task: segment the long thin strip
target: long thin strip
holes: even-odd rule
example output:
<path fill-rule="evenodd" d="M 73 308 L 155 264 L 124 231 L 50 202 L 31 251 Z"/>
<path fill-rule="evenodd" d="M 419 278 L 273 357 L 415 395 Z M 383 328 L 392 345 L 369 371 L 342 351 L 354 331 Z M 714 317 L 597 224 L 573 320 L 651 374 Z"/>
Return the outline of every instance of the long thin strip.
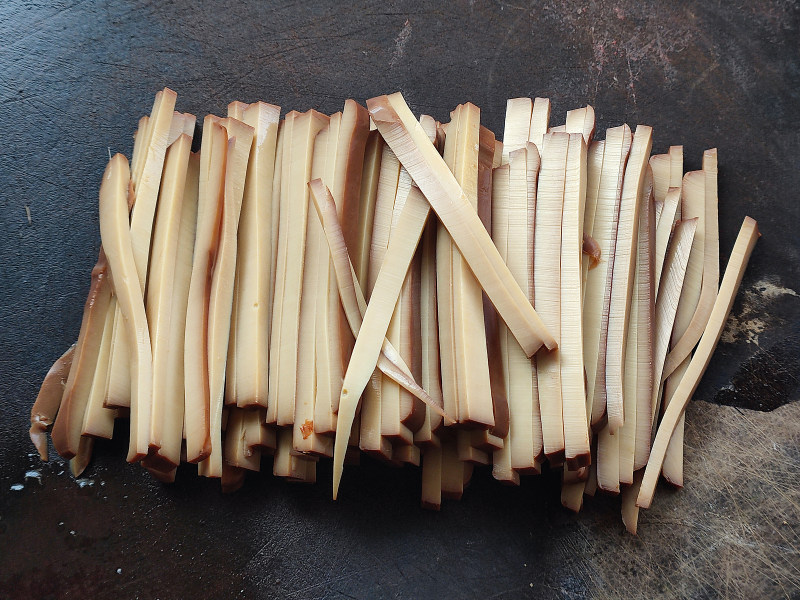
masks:
<path fill-rule="evenodd" d="M 587 164 L 587 189 L 583 220 L 583 232 L 585 237 L 587 236 L 594 240 L 593 235 L 595 217 L 605 148 L 605 141 L 591 143 L 588 149 Z M 588 273 L 589 269 L 597 267 L 602 258 L 599 254 L 601 249 L 594 241 L 598 252 L 593 261 L 591 256 L 587 255 L 582 258 L 582 302 L 585 298 Z"/>
<path fill-rule="evenodd" d="M 233 118 L 226 118 L 223 122 L 227 132 L 228 146 L 225 170 L 224 194 L 219 245 L 214 262 L 210 291 L 208 334 L 209 407 L 210 421 L 211 453 L 208 459 L 199 465 L 199 471 L 203 476 L 222 477 L 222 409 L 224 402 L 224 387 L 229 341 L 237 251 L 237 236 L 247 168 L 254 132 L 253 128 Z"/>
<path fill-rule="evenodd" d="M 652 197 L 644 199 L 648 204 L 641 209 L 639 233 L 639 247 L 637 269 L 637 320 L 636 341 L 637 345 L 636 378 L 636 396 L 635 441 L 633 463 L 634 472 L 640 470 L 646 463 L 650 448 L 650 442 L 652 438 L 651 403 L 654 380 L 654 357 L 655 313 L 656 293 L 654 272 L 656 231 L 655 214 L 655 202 Z"/>
<path fill-rule="evenodd" d="M 693 316 L 685 332 L 670 351 L 666 360 L 662 377 L 668 377 L 689 354 L 701 337 L 718 291 L 719 281 L 719 240 L 717 174 L 717 149 L 704 151 L 703 162 L 703 172 L 705 176 L 704 252 L 702 286 L 700 298 Z"/>
<path fill-rule="evenodd" d="M 600 424 L 605 413 L 605 360 L 607 325 L 606 301 L 610 302 L 610 288 L 613 271 L 613 254 L 616 235 L 616 208 L 621 193 L 623 176 L 631 142 L 631 133 L 628 125 L 607 130 L 592 230 L 592 236 L 600 247 L 600 262 L 596 268 L 588 270 L 584 295 L 583 323 L 584 335 L 584 357 L 587 380 L 587 406 L 593 427 Z"/>
<path fill-rule="evenodd" d="M 188 462 L 199 462 L 208 457 L 211 451 L 210 426 L 210 403 L 208 337 L 208 327 L 213 270 L 219 245 L 224 193 L 224 177 L 227 152 L 227 133 L 215 117 L 208 115 L 204 122 L 198 181 L 198 195 L 197 224 L 186 316 L 184 364 L 185 396 L 184 432 Z"/>
<path fill-rule="evenodd" d="M 165 158 L 163 183 L 161 188 L 153 234 L 153 258 L 148 276 L 146 311 L 150 333 L 153 357 L 152 413 L 150 439 L 156 453 L 167 462 L 170 469 L 179 465 L 183 423 L 183 407 L 174 411 L 178 399 L 173 397 L 167 383 L 171 366 L 168 360 L 171 351 L 171 332 L 172 304 L 174 297 L 175 272 L 185 186 L 192 138 L 183 134 L 168 150 Z"/>
<path fill-rule="evenodd" d="M 369 100 L 368 105 L 372 117 L 384 138 L 406 168 L 447 229 L 484 290 L 527 354 L 532 355 L 543 343 L 550 351 L 558 345 L 547 330 L 500 257 L 476 213 L 468 210 L 469 202 L 452 174 L 398 92 L 389 97 L 383 96 Z"/>
<path fill-rule="evenodd" d="M 170 134 L 177 94 L 168 88 L 157 93 L 150 117 L 148 121 L 139 163 L 131 174 L 131 179 L 136 200 L 130 219 L 130 234 L 137 274 L 141 289 L 144 294 L 149 261 L 149 254 L 159 189 L 166 150 L 170 142 Z M 130 406 L 132 377 L 130 372 L 131 348 L 135 342 L 124 338 L 125 327 L 120 322 L 121 316 L 119 305 L 115 319 L 109 379 L 106 402 L 110 406 Z"/>
<path fill-rule="evenodd" d="M 73 343 L 51 367 L 46 375 L 36 399 L 31 410 L 29 435 L 42 460 L 46 461 L 48 457 L 48 452 L 46 432 L 53 423 L 57 416 L 71 368 L 76 347 Z"/>
<path fill-rule="evenodd" d="M 680 417 L 694 393 L 710 361 L 728 317 L 751 254 L 757 240 L 760 235 L 756 221 L 746 216 L 735 243 L 719 291 L 706 328 L 684 376 L 675 393 L 670 404 L 661 421 L 653 445 L 636 504 L 641 508 L 649 509 L 668 444 Z"/>
<path fill-rule="evenodd" d="M 649 163 L 653 173 L 654 191 L 655 202 L 664 202 L 670 185 L 670 158 L 668 154 L 659 154 L 650 156 Z M 670 229 L 673 223 L 670 222 Z"/>
<path fill-rule="evenodd" d="M 114 289 L 126 328 L 127 340 L 136 340 L 131 355 L 132 390 L 131 397 L 131 430 L 129 450 L 127 460 L 131 462 L 142 460 L 149 451 L 152 390 L 152 353 L 142 290 L 138 283 L 132 245 L 132 234 L 128 221 L 128 190 L 130 182 L 130 174 L 127 158 L 117 153 L 106 168 L 100 190 L 100 221 L 101 237 L 111 270 L 114 274 Z"/>
<path fill-rule="evenodd" d="M 347 442 L 358 405 L 358 401 L 371 376 L 377 362 L 382 344 L 389 326 L 392 312 L 386 308 L 395 306 L 404 279 L 420 238 L 431 207 L 417 187 L 412 187 L 404 208 L 397 222 L 397 235 L 392 237 L 386 252 L 386 257 L 379 273 L 345 376 L 340 399 L 334 456 L 334 499 L 338 490 Z"/>
<path fill-rule="evenodd" d="M 654 382 L 659 382 L 663 367 L 663 362 L 666 355 L 677 309 L 684 282 L 692 244 L 697 228 L 697 218 L 686 221 L 680 221 L 676 227 L 672 242 L 670 246 L 665 264 L 664 274 L 665 278 L 658 295 L 656 305 L 656 323 L 654 345 Z M 661 386 L 655 384 L 653 388 L 653 395 L 651 399 L 651 416 L 654 426 L 658 413 L 658 394 Z"/>
<path fill-rule="evenodd" d="M 241 407 L 258 405 L 266 408 L 269 386 L 269 343 L 272 320 L 272 304 L 274 283 L 271 277 L 274 262 L 272 233 L 273 219 L 273 183 L 280 107 L 260 102 L 243 107 L 232 116 L 254 128 L 254 140 L 248 165 L 238 233 L 236 306 L 235 331 L 231 332 L 235 355 L 235 397 L 231 400 Z"/>
<path fill-rule="evenodd" d="M 561 305 L 561 235 L 569 135 L 565 133 L 545 134 L 537 194 L 536 218 L 534 248 L 534 270 L 535 306 L 548 330 L 560 341 Z M 544 451 L 550 460 L 557 464 L 562 461 L 565 449 L 560 361 L 562 352 L 537 354 L 538 393 L 541 411 Z"/>
<path fill-rule="evenodd" d="M 606 374 L 607 412 L 610 433 L 615 434 L 625 421 L 623 396 L 626 345 L 635 270 L 638 233 L 640 199 L 643 193 L 646 170 L 652 146 L 652 127 L 638 125 L 635 132 L 625 173 L 619 208 L 618 230 L 615 246 L 614 265 L 608 326 Z"/>
<path fill-rule="evenodd" d="M 381 160 L 383 153 L 383 141 L 380 135 L 377 131 L 370 132 L 366 147 L 362 173 L 358 229 L 358 242 L 356 251 L 353 255 L 353 264 L 358 280 L 365 287 L 368 279 L 369 255 L 373 226 L 373 221 L 377 195 L 379 177 L 381 170 Z M 366 293 L 366 289 L 361 290 Z"/>
<path fill-rule="evenodd" d="M 560 374 L 565 453 L 566 465 L 572 470 L 587 466 L 591 462 L 587 421 L 582 319 L 575 317 L 582 313 L 582 296 L 581 271 L 583 236 L 583 222 L 587 184 L 587 148 L 582 133 L 569 134 L 566 164 L 564 199 L 561 232 L 560 275 Z M 545 153 L 550 151 L 546 146 Z"/>

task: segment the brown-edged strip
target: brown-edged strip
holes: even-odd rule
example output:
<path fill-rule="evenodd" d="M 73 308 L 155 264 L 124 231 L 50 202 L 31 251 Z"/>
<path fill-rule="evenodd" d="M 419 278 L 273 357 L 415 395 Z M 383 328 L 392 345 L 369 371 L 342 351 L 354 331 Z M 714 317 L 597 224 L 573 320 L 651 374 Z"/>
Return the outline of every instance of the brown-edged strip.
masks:
<path fill-rule="evenodd" d="M 106 314 L 111 296 L 111 286 L 109 282 L 110 268 L 104 251 L 101 246 L 99 258 L 91 273 L 91 285 L 85 304 L 79 336 L 75 347 L 71 366 L 51 435 L 55 449 L 64 459 L 71 459 L 78 453 L 85 410 L 94 373 L 100 347 Z"/>
<path fill-rule="evenodd" d="M 53 364 L 46 375 L 31 410 L 29 435 L 42 460 L 48 460 L 48 450 L 46 433 L 54 421 L 59 410 L 73 360 L 76 344 L 72 344 Z"/>

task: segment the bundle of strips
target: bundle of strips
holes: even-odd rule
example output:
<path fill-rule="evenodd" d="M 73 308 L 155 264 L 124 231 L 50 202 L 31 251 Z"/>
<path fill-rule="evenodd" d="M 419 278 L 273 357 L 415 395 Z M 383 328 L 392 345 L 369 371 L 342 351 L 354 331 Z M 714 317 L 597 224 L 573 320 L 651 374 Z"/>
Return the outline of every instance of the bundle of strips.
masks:
<path fill-rule="evenodd" d="M 457 106 L 447 123 L 413 115 L 400 93 L 369 99 L 366 108 L 349 99 L 339 114 L 288 112 L 266 103 L 231 103 L 226 117 L 206 116 L 198 153 L 192 152 L 195 116 L 175 112 L 176 94 L 167 88 L 157 94 L 151 115 L 140 120 L 130 161 L 120 153 L 110 160 L 99 188 L 101 247 L 76 344 L 60 357 L 45 379 L 31 414 L 31 439 L 46 460 L 46 430 L 76 476 L 86 468 L 95 438 L 111 438 L 117 417 L 130 423 L 129 462 L 138 462 L 160 481 L 173 481 L 180 462 L 196 463 L 200 475 L 220 478 L 225 492 L 240 488 L 247 470 L 266 468 L 293 481 L 314 482 L 319 458 L 332 457 L 334 498 L 346 464 L 356 463 L 361 450 L 395 467 L 408 463 L 421 467 L 422 506 L 438 510 L 443 498 L 460 498 L 477 465 L 490 465 L 495 479 L 513 485 L 548 466 L 563 471 L 562 504 L 576 512 L 597 489 L 621 496 L 623 522 L 635 533 L 639 508 L 649 507 L 659 475 L 676 486 L 683 485 L 683 414 L 712 356 L 758 234 L 756 222 L 746 217 L 720 282 L 716 149 L 704 152 L 701 171 L 684 173 L 682 146 L 651 157 L 652 128 L 642 125 L 609 128 L 603 141 L 595 140 L 594 110 L 589 106 L 567 112 L 564 124 L 551 125 L 548 99 L 509 99 L 502 142 L 480 122 L 480 109 L 471 104 Z"/>

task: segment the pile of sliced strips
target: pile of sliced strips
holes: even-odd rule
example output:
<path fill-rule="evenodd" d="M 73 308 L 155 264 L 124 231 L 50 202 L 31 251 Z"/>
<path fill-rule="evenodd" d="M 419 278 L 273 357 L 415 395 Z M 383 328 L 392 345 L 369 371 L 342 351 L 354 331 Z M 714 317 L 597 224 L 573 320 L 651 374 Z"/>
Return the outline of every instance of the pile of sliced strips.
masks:
<path fill-rule="evenodd" d="M 422 506 L 439 509 L 442 497 L 459 499 L 476 465 L 491 465 L 494 479 L 511 484 L 544 468 L 563 470 L 562 504 L 575 511 L 598 489 L 621 496 L 623 522 L 635 533 L 639 508 L 649 508 L 659 475 L 678 487 L 683 484 L 683 413 L 711 359 L 759 232 L 755 221 L 745 218 L 720 284 L 716 149 L 704 152 L 701 171 L 684 173 L 682 146 L 651 157 L 652 129 L 644 125 L 609 128 L 603 141 L 595 140 L 595 113 L 590 106 L 567 112 L 565 124 L 551 125 L 549 100 L 509 99 L 502 142 L 480 123 L 480 108 L 460 104 L 443 124 L 424 114 L 417 120 L 399 93 L 368 100 L 366 109 L 350 99 L 339 114 L 289 112 L 281 120 L 279 106 L 233 102 L 226 117 L 206 116 L 198 152 L 192 152 L 195 116 L 175 112 L 176 93 L 166 88 L 157 94 L 151 115 L 140 119 L 130 162 L 120 153 L 110 159 L 99 188 L 101 248 L 77 341 L 49 371 L 31 414 L 31 437 L 45 460 L 49 425 L 54 447 L 77 475 L 87 466 L 95 438 L 111 438 L 116 418 L 129 419 L 129 462 L 138 462 L 161 481 L 173 481 L 180 462 L 196 463 L 201 475 L 221 478 L 223 491 L 239 489 L 246 471 L 272 467 L 273 475 L 313 483 L 319 458 L 333 457 L 333 496 L 337 494 L 344 466 L 364 452 L 394 465 L 421 465 Z"/>

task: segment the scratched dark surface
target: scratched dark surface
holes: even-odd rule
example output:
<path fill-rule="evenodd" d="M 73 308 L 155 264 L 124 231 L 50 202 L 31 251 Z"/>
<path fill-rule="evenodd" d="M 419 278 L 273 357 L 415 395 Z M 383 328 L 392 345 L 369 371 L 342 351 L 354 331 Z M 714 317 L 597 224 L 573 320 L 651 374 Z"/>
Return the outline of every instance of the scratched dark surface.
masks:
<path fill-rule="evenodd" d="M 799 389 L 800 367 L 800 300 L 795 290 L 800 272 L 800 9 L 796 2 L 669 3 L 621 2 L 466 3 L 400 2 L 222 5 L 195 1 L 42 2 L 6 0 L 0 4 L 0 521 L 0 598 L 119 598 L 244 597 L 341 598 L 800 597 Z M 129 153 L 136 120 L 149 111 L 154 91 L 166 85 L 179 92 L 178 108 L 197 114 L 222 113 L 229 101 L 262 99 L 289 109 L 335 112 L 349 96 L 360 100 L 401 89 L 414 110 L 444 119 L 455 104 L 469 100 L 482 107 L 482 122 L 501 135 L 506 97 L 550 96 L 554 123 L 569 109 L 591 102 L 597 111 L 598 130 L 624 122 L 653 125 L 655 153 L 682 142 L 688 169 L 699 168 L 703 149 L 717 146 L 720 159 L 720 236 L 724 262 L 745 214 L 758 219 L 762 234 L 718 351 L 687 417 L 686 490 L 659 489 L 653 509 L 642 515 L 638 539 L 623 533 L 616 498 L 595 498 L 577 518 L 561 510 L 556 477 L 524 481 L 521 490 L 499 487 L 480 469 L 461 503 L 447 502 L 439 515 L 419 510 L 419 474 L 413 469 L 389 470 L 368 461 L 346 472 L 339 502 L 329 501 L 330 468 L 321 466 L 318 486 L 304 487 L 253 475 L 235 496 L 221 496 L 216 482 L 198 479 L 187 466 L 171 488 L 154 483 L 138 468 L 124 464 L 124 440 L 100 444 L 80 486 L 57 457 L 44 465 L 32 455 L 25 423 L 39 384 L 52 361 L 76 338 L 90 271 L 99 246 L 96 193 L 109 150 Z"/>

